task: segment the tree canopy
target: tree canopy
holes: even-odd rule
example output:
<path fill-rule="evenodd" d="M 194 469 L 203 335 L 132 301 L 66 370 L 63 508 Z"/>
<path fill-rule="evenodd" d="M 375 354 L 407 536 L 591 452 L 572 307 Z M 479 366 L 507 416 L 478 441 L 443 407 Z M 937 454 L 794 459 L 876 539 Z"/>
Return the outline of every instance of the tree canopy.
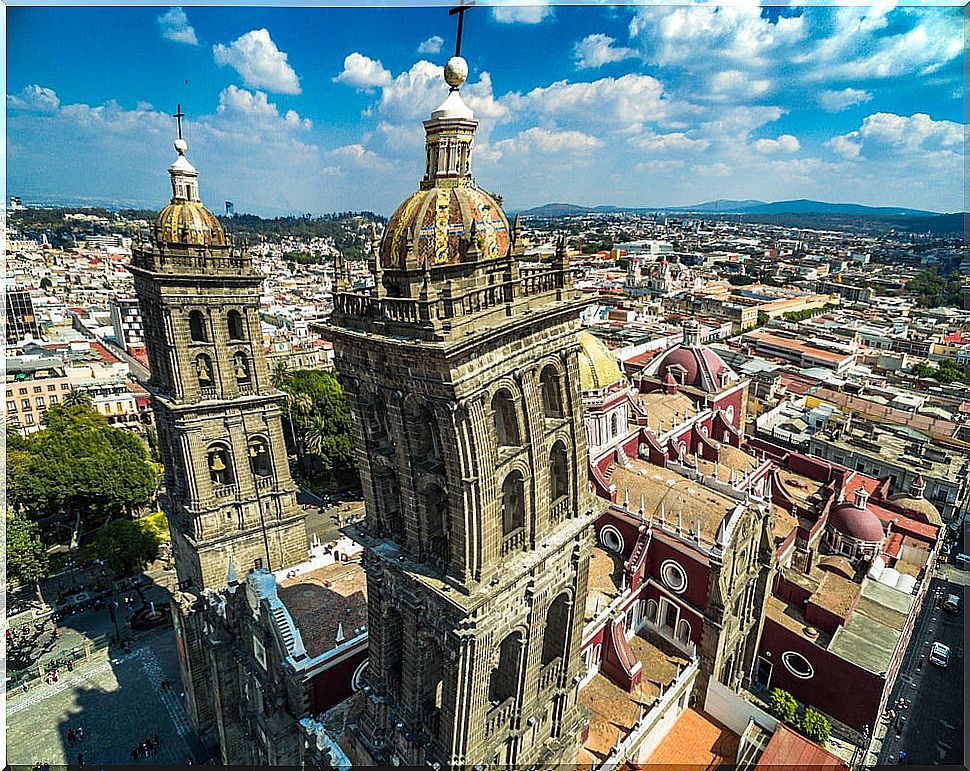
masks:
<path fill-rule="evenodd" d="M 49 567 L 48 557 L 41 538 L 39 525 L 25 515 L 8 509 L 6 515 L 6 545 L 7 575 L 12 585 L 19 585 L 36 582 L 48 575 Z"/>
<path fill-rule="evenodd" d="M 16 509 L 45 524 L 69 528 L 72 532 L 72 542 L 76 544 L 82 527 L 96 527 L 114 517 L 131 515 L 136 508 L 149 502 L 154 495 L 159 477 L 158 467 L 149 461 L 147 446 L 139 436 L 126 430 L 110 426 L 105 418 L 88 405 L 52 406 L 44 416 L 45 429 L 16 442 L 8 451 L 8 498 Z"/>
<path fill-rule="evenodd" d="M 160 539 L 155 529 L 139 520 L 115 520 L 106 524 L 98 533 L 93 545 L 95 554 L 116 574 L 128 576 L 140 571 L 157 558 L 159 553 Z"/>

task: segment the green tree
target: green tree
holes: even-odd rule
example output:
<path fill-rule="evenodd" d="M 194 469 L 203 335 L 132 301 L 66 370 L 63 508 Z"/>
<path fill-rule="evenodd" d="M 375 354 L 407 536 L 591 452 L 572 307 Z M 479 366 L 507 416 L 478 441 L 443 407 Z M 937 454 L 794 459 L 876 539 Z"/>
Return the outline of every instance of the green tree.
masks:
<path fill-rule="evenodd" d="M 45 291 L 51 288 L 53 284 L 51 279 L 48 277 L 43 277 L 40 282 L 40 288 Z"/>
<path fill-rule="evenodd" d="M 769 712 L 775 717 L 785 723 L 791 725 L 797 725 L 797 718 L 798 704 L 792 695 L 788 692 L 778 688 L 774 688 L 771 693 L 769 700 Z"/>
<path fill-rule="evenodd" d="M 23 514 L 8 509 L 6 515 L 6 544 L 7 576 L 13 586 L 35 583 L 39 592 L 39 581 L 49 573 L 49 561 L 41 538 L 39 524 Z"/>
<path fill-rule="evenodd" d="M 932 373 L 932 377 L 942 383 L 946 384 L 962 380 L 964 376 L 963 368 L 958 365 L 954 360 L 947 359 L 941 362 L 939 368 Z"/>
<path fill-rule="evenodd" d="M 44 415 L 45 430 L 29 435 L 16 451 L 13 463 L 8 462 L 8 497 L 16 509 L 47 526 L 63 528 L 70 532 L 72 548 L 79 544 L 82 527 L 98 527 L 113 518 L 132 515 L 136 509 L 152 500 L 159 478 L 159 467 L 149 461 L 147 446 L 139 436 L 126 430 L 109 426 L 105 418 L 89 406 L 56 405 Z"/>
<path fill-rule="evenodd" d="M 933 376 L 937 369 L 923 362 L 919 362 L 911 366 L 909 372 L 914 375 L 921 378 L 928 378 Z"/>
<path fill-rule="evenodd" d="M 806 737 L 823 747 L 826 745 L 830 735 L 831 727 L 830 723 L 826 717 L 813 708 L 809 707 L 805 711 L 801 718 L 800 725 L 802 731 Z"/>
<path fill-rule="evenodd" d="M 64 398 L 63 403 L 66 406 L 92 406 L 92 400 L 90 394 L 86 391 L 80 389 L 72 388 Z"/>
<path fill-rule="evenodd" d="M 758 311 L 757 320 L 757 326 L 763 326 L 767 324 L 770 319 L 767 313 L 763 311 Z"/>
<path fill-rule="evenodd" d="M 97 557 L 105 562 L 108 567 L 118 575 L 129 576 L 142 571 L 150 563 L 158 558 L 160 539 L 152 527 L 143 525 L 140 521 L 126 520 L 115 520 L 108 523 L 101 528 L 93 544 L 93 550 Z"/>

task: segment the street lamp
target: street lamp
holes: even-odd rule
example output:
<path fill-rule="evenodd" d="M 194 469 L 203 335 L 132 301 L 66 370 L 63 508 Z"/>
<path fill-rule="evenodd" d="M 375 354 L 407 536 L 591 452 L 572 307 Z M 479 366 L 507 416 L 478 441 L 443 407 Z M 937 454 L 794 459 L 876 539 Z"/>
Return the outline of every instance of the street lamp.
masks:
<path fill-rule="evenodd" d="M 108 609 L 110 617 L 115 629 L 115 638 L 116 642 L 120 642 L 121 638 L 118 623 L 117 613 L 118 613 L 119 606 L 118 601 L 114 600 L 109 603 Z"/>

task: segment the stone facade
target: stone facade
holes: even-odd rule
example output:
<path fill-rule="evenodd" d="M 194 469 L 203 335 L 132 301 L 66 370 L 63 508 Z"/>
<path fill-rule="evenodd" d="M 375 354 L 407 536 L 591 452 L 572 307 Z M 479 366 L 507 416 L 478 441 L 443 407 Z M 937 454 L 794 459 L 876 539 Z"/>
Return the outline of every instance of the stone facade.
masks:
<path fill-rule="evenodd" d="M 189 714 L 201 735 L 214 738 L 203 592 L 225 586 L 230 563 L 276 569 L 304 561 L 307 555 L 305 516 L 296 502 L 296 488 L 289 473 L 280 418 L 281 394 L 273 387 L 263 351 L 258 314 L 261 279 L 246 251 L 235 246 L 198 198 L 197 173 L 184 157 L 185 143 L 175 143 L 180 156 L 170 169 L 174 196 L 153 227 L 151 243 L 136 243 L 130 268 L 142 313 L 151 372 L 148 389 L 151 393 L 165 473 L 161 502 L 169 520 L 179 589 L 173 601 Z"/>

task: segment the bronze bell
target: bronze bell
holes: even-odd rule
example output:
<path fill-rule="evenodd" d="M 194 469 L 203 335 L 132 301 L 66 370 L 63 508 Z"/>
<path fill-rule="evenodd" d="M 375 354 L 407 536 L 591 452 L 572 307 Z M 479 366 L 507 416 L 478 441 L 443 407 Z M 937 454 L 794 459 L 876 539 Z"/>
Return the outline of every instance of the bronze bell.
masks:
<path fill-rule="evenodd" d="M 215 453 L 211 456 L 210 465 L 210 469 L 214 471 L 222 471 L 226 469 L 226 466 L 223 461 L 221 453 Z"/>
<path fill-rule="evenodd" d="M 247 378 L 248 374 L 246 370 L 240 362 L 237 366 L 235 373 L 237 380 L 243 380 Z"/>

